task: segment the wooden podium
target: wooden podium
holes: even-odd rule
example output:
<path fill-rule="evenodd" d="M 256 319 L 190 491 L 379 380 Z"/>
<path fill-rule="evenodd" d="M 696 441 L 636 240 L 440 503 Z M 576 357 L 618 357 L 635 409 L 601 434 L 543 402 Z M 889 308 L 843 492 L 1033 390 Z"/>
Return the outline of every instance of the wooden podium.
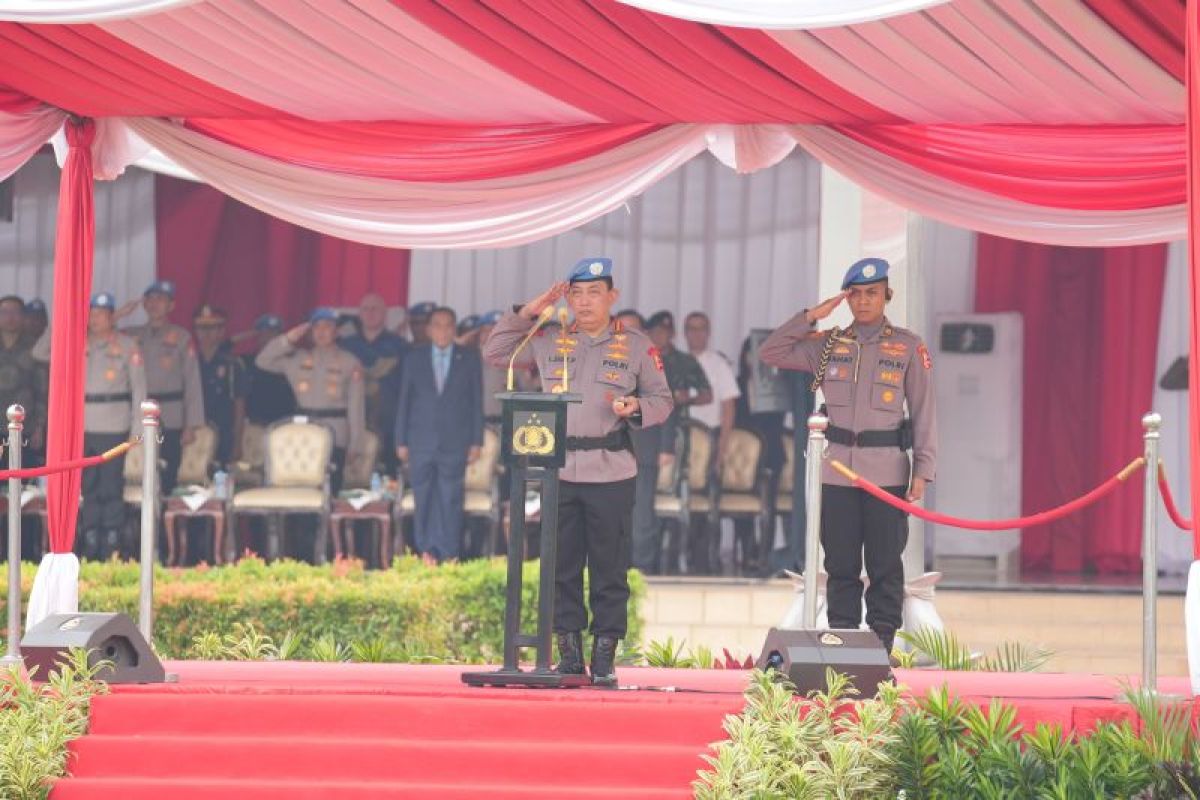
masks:
<path fill-rule="evenodd" d="M 562 675 L 553 670 L 553 624 L 558 515 L 558 472 L 566 461 L 567 417 L 569 404 L 582 402 L 582 395 L 566 393 L 507 392 L 496 395 L 502 404 L 501 459 L 509 468 L 510 531 L 508 539 L 506 601 L 504 624 L 504 666 L 496 671 L 463 673 L 462 682 L 474 686 L 520 686 L 558 688 L 591 685 L 588 675 Z M 525 547 L 525 494 L 528 483 L 540 483 L 541 490 L 540 572 L 537 631 L 535 635 L 521 633 L 523 566 Z M 520 651 L 527 648 L 536 650 L 535 668 L 531 670 L 520 669 Z"/>

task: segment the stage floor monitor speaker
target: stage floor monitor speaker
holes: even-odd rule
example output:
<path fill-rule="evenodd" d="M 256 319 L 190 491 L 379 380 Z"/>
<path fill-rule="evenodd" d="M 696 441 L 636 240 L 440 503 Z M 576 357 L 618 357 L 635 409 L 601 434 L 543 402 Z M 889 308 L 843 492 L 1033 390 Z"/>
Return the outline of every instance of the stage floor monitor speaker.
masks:
<path fill-rule="evenodd" d="M 70 648 L 81 648 L 89 651 L 89 664 L 94 665 L 102 661 L 111 662 L 95 676 L 108 683 L 160 683 L 166 680 L 164 668 L 130 618 L 120 613 L 74 613 L 50 615 L 27 631 L 21 642 L 21 650 L 27 669 L 38 668 L 34 676 L 43 681 L 65 659 Z"/>
<path fill-rule="evenodd" d="M 873 631 L 853 630 L 789 630 L 772 628 L 768 633 L 762 652 L 756 664 L 757 669 L 775 669 L 787 676 L 801 694 L 814 690 L 826 690 L 826 670 L 830 668 L 847 676 L 863 697 L 873 696 L 879 683 L 893 681 L 889 657 L 877 635 Z"/>

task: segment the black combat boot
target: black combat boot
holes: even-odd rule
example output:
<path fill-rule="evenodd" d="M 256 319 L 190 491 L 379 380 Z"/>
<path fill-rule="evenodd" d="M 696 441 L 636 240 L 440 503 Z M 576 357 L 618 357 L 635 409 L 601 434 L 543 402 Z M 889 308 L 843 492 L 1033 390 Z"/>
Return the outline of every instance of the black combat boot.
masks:
<path fill-rule="evenodd" d="M 593 685 L 604 687 L 617 687 L 617 677 L 615 673 L 615 660 L 618 642 L 617 637 L 605 636 L 596 636 L 593 640 L 591 659 L 591 673 Z"/>
<path fill-rule="evenodd" d="M 559 662 L 555 669 L 559 674 L 580 675 L 585 674 L 583 659 L 583 645 L 581 632 L 574 632 L 556 633 L 556 641 L 559 654 Z"/>

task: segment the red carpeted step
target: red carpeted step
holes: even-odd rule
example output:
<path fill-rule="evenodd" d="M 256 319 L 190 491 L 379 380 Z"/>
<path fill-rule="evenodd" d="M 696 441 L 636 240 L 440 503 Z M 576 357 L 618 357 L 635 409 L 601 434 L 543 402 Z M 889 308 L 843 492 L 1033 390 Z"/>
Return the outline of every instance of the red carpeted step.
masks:
<path fill-rule="evenodd" d="M 621 790 L 625 788 L 674 788 L 688 785 L 702 764 L 697 746 L 632 744 L 615 739 L 615 745 L 572 740 L 567 730 L 558 742 L 526 742 L 508 739 L 498 732 L 490 741 L 441 741 L 424 739 L 307 737 L 165 736 L 87 735 L 72 743 L 71 773 L 87 777 L 280 779 L 357 780 L 498 783 L 535 778 L 539 785 L 586 785 Z"/>
<path fill-rule="evenodd" d="M 583 780 L 579 786 L 551 786 L 529 783 L 494 784 L 441 783 L 422 781 L 402 782 L 322 781 L 242 781 L 207 779 L 75 778 L 57 782 L 50 795 L 50 800 L 204 800 L 215 798 L 235 798 L 239 800 L 381 800 L 435 797 L 441 800 L 477 800 L 484 797 L 494 800 L 537 800 L 554 798 L 564 800 L 673 800 L 685 800 L 693 794 L 688 787 L 666 789 L 628 788 L 615 795 L 611 788 L 596 787 Z"/>
<path fill-rule="evenodd" d="M 304 735 L 456 739 L 493 738 L 500 734 L 522 741 L 557 741 L 568 731 L 572 740 L 606 742 L 616 736 L 625 743 L 692 744 L 724 738 L 721 728 L 724 714 L 740 711 L 745 702 L 739 697 L 678 701 L 674 698 L 653 698 L 669 707 L 649 708 L 642 702 L 569 702 L 488 696 L 476 699 L 417 696 L 259 694 L 145 694 L 104 695 L 93 699 L 90 734 L 210 734 L 215 731 L 235 731 L 244 736 Z"/>

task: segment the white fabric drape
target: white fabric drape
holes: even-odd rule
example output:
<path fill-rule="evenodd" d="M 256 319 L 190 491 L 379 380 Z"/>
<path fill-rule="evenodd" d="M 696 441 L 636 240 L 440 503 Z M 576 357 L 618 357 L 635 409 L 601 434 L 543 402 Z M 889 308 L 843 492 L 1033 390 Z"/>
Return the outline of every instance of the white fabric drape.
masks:
<path fill-rule="evenodd" d="M 413 301 L 433 300 L 448 304 L 463 314 L 506 308 L 544 290 L 582 256 L 609 255 L 616 263 L 619 308 L 632 307 L 646 314 L 662 309 L 674 311 L 682 338 L 683 315 L 696 309 L 709 312 L 713 326 L 713 346 L 734 359 L 749 329 L 770 326 L 816 300 L 818 219 L 820 206 L 820 166 L 812 159 L 799 151 L 773 169 L 746 176 L 732 172 L 707 155 L 693 160 L 624 207 L 568 233 L 515 249 L 453 251 L 414 250 L 408 291 Z"/>
<path fill-rule="evenodd" d="M 904 14 L 943 3 L 948 0 L 618 0 L 623 3 L 649 11 L 688 20 L 738 27 L 773 29 L 795 29 L 818 28 L 856 24 Z"/>
<path fill-rule="evenodd" d="M 776 31 L 769 34 L 785 48 L 844 89 L 904 119 L 920 123 L 1011 123 L 1088 124 L 1181 123 L 1184 118 L 1184 86 L 1088 9 L 1081 0 L 1009 0 L 1005 2 L 952 2 L 924 11 L 864 25 L 808 31 Z"/>
<path fill-rule="evenodd" d="M 1185 205 L 1126 211 L 1073 210 L 1031 205 L 972 188 L 930 174 L 897 160 L 822 126 L 793 126 L 790 131 L 799 144 L 816 157 L 869 190 L 922 214 L 956 226 L 1020 240 L 1074 246 L 1115 246 L 1182 240 L 1186 234 Z"/>
<path fill-rule="evenodd" d="M 88 23 L 130 18 L 174 9 L 194 3 L 198 0 L 1 0 L 0 5 L 0 21 L 10 21 L 45 24 Z"/>
<path fill-rule="evenodd" d="M 118 180 L 97 182 L 94 189 L 95 224 L 94 287 L 97 292 L 107 290 L 124 299 L 138 296 L 154 278 L 156 261 L 154 176 L 139 169 L 130 169 Z M 54 250 L 60 172 L 52 155 L 36 155 L 14 175 L 14 213 L 12 222 L 0 222 L 0 295 L 15 294 L 27 299 L 40 298 L 50 305 L 52 297 Z"/>
<path fill-rule="evenodd" d="M 80 565 L 75 553 L 47 553 L 43 557 L 36 572 L 28 603 L 26 615 L 26 630 L 30 629 L 51 614 L 73 612 L 78 610 L 78 584 Z"/>
<path fill-rule="evenodd" d="M 1188 355 L 1188 272 L 1186 244 L 1178 241 L 1169 247 L 1159 337 L 1155 390 L 1152 408 L 1163 416 L 1160 456 L 1166 469 L 1175 499 L 1183 514 L 1195 518 L 1194 505 L 1190 492 L 1188 439 L 1189 429 L 1186 390 L 1163 390 L 1157 382 L 1179 357 Z M 1186 574 L 1192 561 L 1192 537 L 1190 533 L 1181 531 L 1170 521 L 1163 506 L 1159 502 L 1159 568 L 1170 574 Z"/>
<path fill-rule="evenodd" d="M 245 151 L 163 120 L 139 118 L 126 121 L 133 130 L 170 159 L 227 194 L 265 212 L 300 225 L 349 240 L 390 247 L 425 247 L 458 248 L 511 246 L 535 241 L 573 229 L 619 206 L 706 149 L 706 126 L 674 125 L 601 154 L 567 166 L 509 178 L 443 184 L 364 178 L 291 165 Z"/>
<path fill-rule="evenodd" d="M 17 171 L 60 128 L 67 115 L 61 110 L 43 105 L 25 112 L 11 113 L 0 111 L 0 180 L 4 180 Z"/>

